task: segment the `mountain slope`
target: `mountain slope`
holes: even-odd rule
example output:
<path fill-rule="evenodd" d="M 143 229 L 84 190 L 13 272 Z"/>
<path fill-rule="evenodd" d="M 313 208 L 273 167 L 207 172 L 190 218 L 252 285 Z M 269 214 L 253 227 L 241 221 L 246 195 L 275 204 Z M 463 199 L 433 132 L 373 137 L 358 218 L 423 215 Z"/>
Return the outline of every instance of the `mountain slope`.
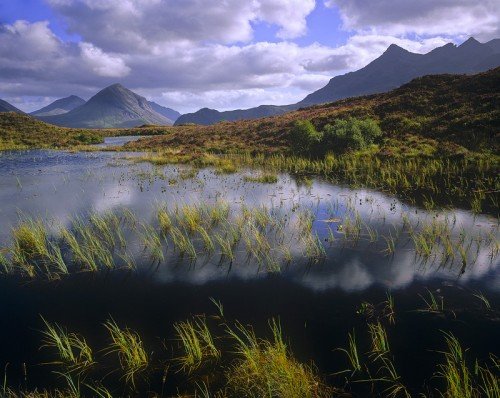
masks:
<path fill-rule="evenodd" d="M 390 92 L 340 100 L 336 102 L 304 108 L 278 116 L 257 120 L 245 120 L 234 122 L 225 122 L 210 126 L 188 125 L 165 129 L 166 134 L 141 140 L 126 145 L 137 150 L 169 148 L 178 153 L 191 155 L 208 151 L 227 152 L 254 152 L 267 154 L 286 151 L 290 148 L 290 134 L 297 120 L 310 120 L 318 130 L 338 119 L 343 119 L 354 116 L 360 118 L 370 117 L 378 121 L 388 142 L 388 147 L 380 147 L 380 153 L 391 157 L 392 144 L 396 145 L 399 152 L 422 152 L 426 149 L 412 147 L 421 143 L 440 151 L 449 151 L 459 153 L 462 149 L 499 153 L 500 115 L 500 67 L 475 75 L 431 75 L 418 78 Z M 419 137 L 416 141 L 411 137 Z"/>
<path fill-rule="evenodd" d="M 9 112 L 24 113 L 19 109 L 12 105 L 6 101 L 0 99 L 0 112 Z"/>
<path fill-rule="evenodd" d="M 175 110 L 167 107 L 162 106 L 154 102 L 150 101 L 149 100 L 149 104 L 154 111 L 167 118 L 174 122 L 181 116 L 181 114 Z"/>
<path fill-rule="evenodd" d="M 86 103 L 84 99 L 74 95 L 72 95 L 67 97 L 59 99 L 44 107 L 36 111 L 30 113 L 31 115 L 36 116 L 49 116 L 63 114 L 68 112 Z"/>
<path fill-rule="evenodd" d="M 297 105 L 305 106 L 331 102 L 336 100 L 355 96 L 385 92 L 398 87 L 414 78 L 426 75 L 447 73 L 460 74 L 471 74 L 484 71 L 500 65 L 500 51 L 495 43 L 490 42 L 482 44 L 472 37 L 458 47 L 450 43 L 444 46 L 435 49 L 426 54 L 415 54 L 393 44 L 378 58 L 360 70 L 332 78 L 326 86 L 308 96 Z"/>
<path fill-rule="evenodd" d="M 67 127 L 90 128 L 133 127 L 145 124 L 160 125 L 173 125 L 171 120 L 154 111 L 148 101 L 143 97 L 138 95 L 119 84 L 114 84 L 102 90 L 92 97 L 83 105 L 64 114 L 51 116 L 37 117 L 48 123 Z"/>
<path fill-rule="evenodd" d="M 500 39 L 495 39 L 483 44 L 471 37 L 459 46 L 450 43 L 435 49 L 426 54 L 420 54 L 412 53 L 394 44 L 390 46 L 382 55 L 360 70 L 332 78 L 326 86 L 310 94 L 299 103 L 285 106 L 264 106 L 248 109 L 244 111 L 239 110 L 222 112 L 204 109 L 185 115 L 177 120 L 176 124 L 186 124 L 191 123 L 208 125 L 224 120 L 230 121 L 244 119 L 252 119 L 280 114 L 303 107 L 335 101 L 341 99 L 370 94 L 386 92 L 402 85 L 413 79 L 424 75 L 450 73 L 455 74 L 473 74 L 491 69 L 500 65 Z"/>

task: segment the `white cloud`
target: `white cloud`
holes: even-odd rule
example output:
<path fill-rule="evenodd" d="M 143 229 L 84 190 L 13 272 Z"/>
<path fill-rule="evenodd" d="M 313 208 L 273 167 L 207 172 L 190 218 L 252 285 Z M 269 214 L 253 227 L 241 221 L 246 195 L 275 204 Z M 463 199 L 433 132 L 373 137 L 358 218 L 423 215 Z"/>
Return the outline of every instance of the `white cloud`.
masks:
<path fill-rule="evenodd" d="M 345 29 L 366 33 L 399 36 L 411 34 L 415 34 L 428 37 L 436 35 L 457 36 L 463 37 L 472 36 L 482 40 L 488 40 L 500 36 L 500 4 L 498 0 L 425 0 L 413 1 L 391 0 L 378 1 L 364 0 L 326 0 L 325 4 L 330 7 L 339 7 Z"/>
<path fill-rule="evenodd" d="M 111 55 L 104 53 L 101 49 L 96 47 L 90 43 L 82 42 L 78 44 L 81 50 L 82 60 L 99 76 L 108 77 L 113 77 L 117 78 L 126 76 L 130 71 L 130 69 L 120 57 Z"/>
<path fill-rule="evenodd" d="M 263 22 L 277 25 L 279 29 L 278 36 L 287 39 L 303 35 L 306 31 L 306 17 L 315 8 L 315 0 L 254 0 L 250 1 L 232 0 L 117 0 L 113 1 L 81 0 L 47 0 L 53 9 L 64 17 L 71 31 L 78 33 L 83 39 L 111 52 L 155 52 L 165 46 L 190 43 L 215 42 L 226 44 L 241 42 L 249 42 L 253 36 L 252 23 Z"/>
<path fill-rule="evenodd" d="M 498 10 L 493 7 L 497 1 L 473 2 L 469 0 L 423 0 L 419 2 L 396 1 L 330 0 L 324 3 L 339 8 L 345 29 L 352 30 L 351 35 L 344 44 L 334 48 L 316 43 L 304 46 L 294 43 L 292 39 L 307 33 L 306 18 L 315 7 L 315 0 L 255 0 L 244 2 L 236 0 L 83 0 L 47 0 L 54 12 L 65 20 L 70 32 L 82 37 L 80 44 L 62 41 L 51 30 L 48 21 L 33 22 L 19 21 L 9 25 L 0 25 L 0 98 L 26 98 L 26 107 L 46 104 L 47 96 L 55 97 L 73 94 L 88 97 L 100 89 L 117 81 L 134 90 L 167 106 L 177 107 L 182 111 L 192 111 L 205 106 L 223 110 L 234 108 L 246 108 L 263 104 L 279 104 L 294 103 L 325 84 L 333 76 L 361 68 L 381 54 L 393 43 L 414 52 L 424 53 L 453 39 L 459 41 L 461 36 L 479 32 L 478 37 L 498 34 Z M 253 42 L 253 26 L 257 23 L 276 25 L 279 42 Z"/>

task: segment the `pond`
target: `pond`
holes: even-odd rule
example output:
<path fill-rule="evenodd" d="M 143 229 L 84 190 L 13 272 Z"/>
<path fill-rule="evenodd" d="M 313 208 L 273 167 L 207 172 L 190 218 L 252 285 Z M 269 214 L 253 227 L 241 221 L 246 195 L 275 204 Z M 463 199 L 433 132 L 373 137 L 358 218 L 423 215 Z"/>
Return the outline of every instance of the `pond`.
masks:
<path fill-rule="evenodd" d="M 213 169 L 194 169 L 187 165 L 156 166 L 137 161 L 137 153 L 76 152 L 30 150 L 0 153 L 0 248 L 7 262 L 0 283 L 2 315 L 0 365 L 7 365 L 8 381 L 17 385 L 48 387 L 63 383 L 50 366 L 38 365 L 51 360 L 50 350 L 41 349 L 43 317 L 84 335 L 92 346 L 101 347 L 109 341 L 102 324 L 110 318 L 139 332 L 152 356 L 175 357 L 177 349 L 173 324 L 197 314 L 214 314 L 218 311 L 211 299 L 222 302 L 226 316 L 254 326 L 258 335 L 267 336 L 269 318 L 279 319 L 290 348 L 301 362 L 314 362 L 321 374 L 328 375 L 336 386 L 343 387 L 345 374 L 330 376 L 347 368 L 345 355 L 335 348 L 346 348 L 348 332 L 357 329 L 360 345 L 368 344 L 367 318 L 387 316 L 381 305 L 390 294 L 395 303 L 396 322 L 388 330 L 395 363 L 410 392 L 418 393 L 435 373 L 445 347 L 442 330 L 453 332 L 477 359 L 487 360 L 489 353 L 500 354 L 495 342 L 499 333 L 500 275 L 498 219 L 457 209 L 427 211 L 407 204 L 381 192 L 333 185 L 323 180 L 280 174 L 269 183 L 260 182 L 261 171 L 247 169 L 224 175 Z M 167 382 L 158 368 L 142 381 L 148 389 L 171 394 L 190 385 L 176 370 L 169 370 Z M 23 227 L 42 233 L 47 250 L 28 258 L 20 238 Z M 347 389 L 361 397 L 369 387 L 361 383 Z M 102 383 L 115 387 L 120 375 L 106 377 Z M 122 145 L 128 138 L 107 139 L 105 145 Z M 20 254 L 29 265 L 12 265 Z M 100 361 L 105 365 L 109 354 Z"/>

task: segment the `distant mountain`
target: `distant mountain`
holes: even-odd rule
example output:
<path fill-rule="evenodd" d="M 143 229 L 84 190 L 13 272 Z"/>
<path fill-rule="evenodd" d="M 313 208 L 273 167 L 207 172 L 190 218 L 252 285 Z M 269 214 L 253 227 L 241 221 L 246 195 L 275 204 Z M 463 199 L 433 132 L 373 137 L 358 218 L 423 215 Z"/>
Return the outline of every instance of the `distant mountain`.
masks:
<path fill-rule="evenodd" d="M 31 115 L 36 116 L 47 116 L 58 115 L 66 113 L 86 103 L 84 99 L 74 95 L 72 95 L 67 97 L 59 99 L 44 107 L 36 111 L 30 113 Z"/>
<path fill-rule="evenodd" d="M 482 44 L 472 37 L 458 47 L 451 43 L 435 49 L 426 54 L 420 54 L 412 53 L 398 46 L 393 44 L 378 58 L 360 70 L 332 78 L 326 86 L 308 96 L 296 105 L 300 107 L 330 102 L 344 98 L 377 93 L 386 92 L 402 85 L 417 77 L 428 75 L 448 73 L 455 74 L 472 74 L 488 70 L 500 65 L 500 50 L 499 41 L 495 40 Z"/>
<path fill-rule="evenodd" d="M 154 111 L 149 102 L 143 97 L 127 89 L 119 84 L 114 84 L 100 91 L 84 104 L 66 113 L 60 115 L 46 116 L 36 116 L 40 119 L 48 123 L 67 127 L 90 128 L 103 128 L 136 127 L 144 124 L 163 125 L 172 125 L 173 121 Z"/>
<path fill-rule="evenodd" d="M 234 121 L 246 119 L 253 119 L 277 115 L 293 110 L 293 106 L 285 106 L 261 105 L 261 106 L 244 110 L 239 110 L 220 112 L 214 109 L 204 108 L 194 113 L 185 114 L 179 117 L 175 123 L 177 125 L 191 123 L 203 125 L 208 125 L 216 123 L 220 121 Z"/>
<path fill-rule="evenodd" d="M 150 101 L 149 100 L 149 104 L 154 111 L 160 114 L 169 119 L 173 122 L 175 122 L 181 115 L 180 113 L 170 108 L 162 106 L 154 102 Z"/>
<path fill-rule="evenodd" d="M 224 120 L 230 120 L 251 119 L 277 115 L 307 106 L 331 102 L 341 99 L 363 95 L 387 92 L 404 84 L 415 78 L 427 75 L 447 73 L 454 74 L 473 74 L 491 69 L 500 65 L 500 39 L 495 39 L 483 44 L 472 38 L 470 38 L 459 46 L 450 43 L 424 54 L 413 53 L 393 44 L 379 57 L 360 70 L 332 78 L 326 86 L 310 94 L 299 103 L 285 106 L 262 106 L 245 110 L 239 110 L 220 112 L 204 108 L 196 112 L 184 115 L 176 121 L 176 124 L 194 123 L 208 125 Z"/>
<path fill-rule="evenodd" d="M 0 112 L 9 112 L 24 113 L 19 109 L 9 103 L 5 101 L 0 99 Z"/>

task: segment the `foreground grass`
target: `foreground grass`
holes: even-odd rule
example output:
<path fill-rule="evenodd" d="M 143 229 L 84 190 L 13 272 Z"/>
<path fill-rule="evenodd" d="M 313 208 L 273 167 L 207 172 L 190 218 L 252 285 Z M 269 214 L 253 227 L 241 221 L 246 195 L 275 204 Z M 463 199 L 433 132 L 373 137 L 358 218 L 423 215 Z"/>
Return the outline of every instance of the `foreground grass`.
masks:
<path fill-rule="evenodd" d="M 164 350 L 157 351 L 154 356 L 148 357 L 141 337 L 137 332 L 120 328 L 113 319 L 103 324 L 113 339 L 109 346 L 95 352 L 101 357 L 83 372 L 75 370 L 74 362 L 83 355 L 76 355 L 72 335 L 67 333 L 64 328 L 44 320 L 43 346 L 51 348 L 58 358 L 48 364 L 60 378 L 62 387 L 55 390 L 27 390 L 9 387 L 7 377 L 0 392 L 0 398 L 85 397 L 141 396 L 148 390 L 148 396 L 163 396 L 163 393 L 152 393 L 149 378 L 137 376 L 145 374 L 162 378 L 163 384 L 169 379 L 168 370 L 170 366 L 177 368 L 175 381 L 185 380 L 177 387 L 178 397 L 207 397 L 294 398 L 349 397 L 351 388 L 369 396 L 392 397 L 409 397 L 413 396 L 463 398 L 498 397 L 500 392 L 499 380 L 500 362 L 494 354 L 482 361 L 474 359 L 468 349 L 464 349 L 458 339 L 450 332 L 436 332 L 442 342 L 441 360 L 437 365 L 432 380 L 422 380 L 421 390 L 409 390 L 397 368 L 397 359 L 391 349 L 389 339 L 394 323 L 387 315 L 384 304 L 374 305 L 365 302 L 362 308 L 371 307 L 371 312 L 362 311 L 367 324 L 358 326 L 358 330 L 348 334 L 348 349 L 337 348 L 336 367 L 339 371 L 327 378 L 319 373 L 313 362 L 303 363 L 296 358 L 287 343 L 280 322 L 270 318 L 268 337 L 258 337 L 251 326 L 227 318 L 224 314 L 222 304 L 215 301 L 220 314 L 209 317 L 202 315 L 176 323 L 173 328 L 175 335 L 173 341 L 182 342 L 169 348 L 164 343 Z M 118 352 L 118 361 L 104 363 L 109 352 Z M 126 374 L 119 385 L 113 375 L 117 370 Z M 343 356 L 347 359 L 348 369 L 342 370 Z M 360 345 L 372 347 L 367 353 Z M 85 343 L 87 353 L 93 350 Z M 86 341 L 80 335 L 77 341 Z M 173 349 L 171 357 L 166 354 Z M 114 386 L 108 389 L 107 384 Z"/>

